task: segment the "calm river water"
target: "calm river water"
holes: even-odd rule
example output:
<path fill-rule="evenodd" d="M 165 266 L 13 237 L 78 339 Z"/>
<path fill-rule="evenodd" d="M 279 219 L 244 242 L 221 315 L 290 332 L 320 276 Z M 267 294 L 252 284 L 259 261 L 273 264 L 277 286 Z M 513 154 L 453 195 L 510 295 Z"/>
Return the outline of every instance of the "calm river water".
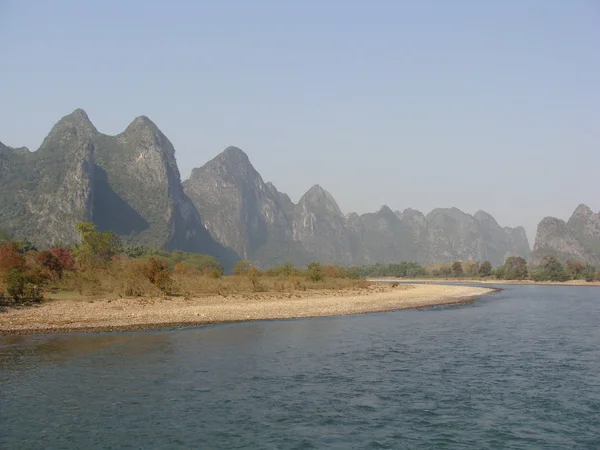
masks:
<path fill-rule="evenodd" d="M 0 449 L 98 448 L 490 448 L 539 449 L 600 448 L 600 287 L 508 286 L 504 291 L 469 305 L 332 318 L 248 323 L 156 332 L 9 337 L 0 337 Z"/>

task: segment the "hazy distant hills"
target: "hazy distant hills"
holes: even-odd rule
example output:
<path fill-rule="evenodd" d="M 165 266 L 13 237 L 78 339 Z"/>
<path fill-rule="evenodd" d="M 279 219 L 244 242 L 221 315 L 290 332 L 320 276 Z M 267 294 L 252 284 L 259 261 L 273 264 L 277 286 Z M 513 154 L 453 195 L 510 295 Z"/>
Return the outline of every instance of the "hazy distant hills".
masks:
<path fill-rule="evenodd" d="M 426 216 L 414 209 L 395 213 L 385 204 L 377 212 L 361 215 L 354 213 L 344 215 L 331 195 L 319 185 L 312 186 L 295 205 L 287 195 L 278 191 L 272 183 L 265 183 L 244 152 L 238 148 L 230 147 L 201 167 L 193 170 L 190 179 L 183 183 L 185 192 L 198 208 L 204 224 L 215 239 L 225 246 L 232 248 L 244 259 L 254 260 L 266 266 L 288 261 L 301 265 L 313 260 L 351 264 L 403 261 L 416 261 L 422 263 L 449 262 L 459 260 L 489 260 L 494 264 L 501 264 L 509 255 L 529 256 L 530 250 L 524 228 L 501 228 L 493 217 L 481 210 L 473 216 L 454 208 L 434 210 Z"/>
<path fill-rule="evenodd" d="M 205 253 L 217 256 L 226 267 L 239 258 L 253 260 L 264 267 L 289 261 L 301 266 L 313 260 L 346 264 L 406 261 L 425 263 L 448 262 L 459 260 L 488 260 L 497 266 L 509 255 L 529 256 L 530 248 L 523 228 L 501 227 L 492 216 L 482 211 L 469 215 L 455 208 L 435 209 L 426 216 L 416 210 L 394 211 L 384 205 L 375 213 L 344 215 L 331 195 L 318 184 L 310 188 L 296 204 L 271 183 L 265 183 L 242 150 L 231 146 L 203 166 L 193 170 L 189 179 L 181 183 L 173 146 L 148 117 L 137 117 L 120 135 L 110 136 L 98 132 L 83 110 L 77 110 L 58 121 L 37 151 L 31 152 L 24 148 L 16 149 L 0 144 L 0 228 L 19 238 L 27 238 L 41 245 L 73 243 L 77 238 L 74 223 L 82 220 L 95 222 L 100 229 L 114 231 L 127 243 Z M 570 233 L 585 241 L 597 231 L 578 219 L 569 226 Z M 543 245 L 550 246 L 559 238 L 552 238 Z"/>
<path fill-rule="evenodd" d="M 546 217 L 538 224 L 534 248 L 530 260 L 532 264 L 539 264 L 545 254 L 555 254 L 563 263 L 570 259 L 576 260 L 596 266 L 600 266 L 600 213 L 595 213 L 586 205 L 580 204 L 567 222 L 553 217 Z"/>

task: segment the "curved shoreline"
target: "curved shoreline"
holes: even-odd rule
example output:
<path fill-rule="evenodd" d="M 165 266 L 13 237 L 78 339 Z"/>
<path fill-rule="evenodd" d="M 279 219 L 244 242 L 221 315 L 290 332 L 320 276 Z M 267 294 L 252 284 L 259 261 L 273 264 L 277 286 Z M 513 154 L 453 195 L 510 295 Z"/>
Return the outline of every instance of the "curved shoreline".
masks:
<path fill-rule="evenodd" d="M 186 300 L 182 298 L 166 299 L 102 299 L 52 300 L 35 307 L 9 309 L 0 314 L 0 335 L 48 334 L 90 332 L 132 331 L 156 329 L 170 329 L 184 327 L 263 320 L 282 320 L 362 314 L 421 308 L 471 302 L 498 289 L 467 286 L 429 285 L 412 285 L 404 284 L 399 286 L 383 285 L 373 285 L 367 288 L 342 291 L 299 292 L 292 294 L 250 294 L 224 297 L 216 296 Z"/>
<path fill-rule="evenodd" d="M 592 287 L 600 287 L 600 281 L 588 282 L 581 280 L 573 280 L 561 282 L 551 281 L 515 280 L 464 278 L 404 278 L 382 277 L 371 277 L 366 280 L 374 283 L 419 283 L 428 284 L 451 283 L 461 284 L 484 285 L 520 285 L 543 286 L 566 286 L 577 287 L 581 286 Z"/>

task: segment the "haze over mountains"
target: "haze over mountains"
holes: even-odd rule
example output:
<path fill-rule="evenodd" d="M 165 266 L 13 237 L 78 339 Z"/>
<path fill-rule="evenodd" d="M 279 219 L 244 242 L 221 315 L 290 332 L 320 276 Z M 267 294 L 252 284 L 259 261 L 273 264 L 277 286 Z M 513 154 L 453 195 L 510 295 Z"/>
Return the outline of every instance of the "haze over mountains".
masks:
<path fill-rule="evenodd" d="M 531 257 L 531 264 L 540 264 L 545 254 L 555 254 L 563 263 L 570 259 L 579 261 L 600 267 L 600 213 L 595 213 L 586 205 L 580 204 L 567 222 L 557 218 L 551 217 L 544 218 L 538 226 L 534 248 Z"/>
<path fill-rule="evenodd" d="M 289 261 L 301 266 L 313 260 L 353 265 L 382 262 L 415 261 L 422 264 L 470 260 L 488 260 L 498 266 L 510 255 L 530 257 L 530 249 L 524 229 L 503 227 L 490 215 L 481 210 L 472 216 L 454 208 L 437 208 L 426 215 L 415 210 L 394 211 L 384 204 L 377 212 L 367 214 L 343 213 L 332 196 L 320 185 L 313 186 L 295 203 L 271 183 L 265 182 L 242 150 L 231 146 L 202 166 L 193 170 L 189 179 L 181 182 L 173 146 L 152 121 L 144 116 L 138 117 L 120 134 L 112 137 L 98 132 L 83 110 L 77 110 L 59 120 L 36 152 L 0 145 L 0 227 L 19 238 L 26 237 L 41 245 L 76 242 L 75 221 L 92 220 L 101 230 L 113 230 L 126 243 L 212 254 L 227 266 L 239 258 L 252 260 L 264 267 Z M 547 252 L 599 264 L 600 222 L 597 215 L 582 204 L 568 222 L 546 217 L 540 224 L 531 261 L 538 263 Z"/>

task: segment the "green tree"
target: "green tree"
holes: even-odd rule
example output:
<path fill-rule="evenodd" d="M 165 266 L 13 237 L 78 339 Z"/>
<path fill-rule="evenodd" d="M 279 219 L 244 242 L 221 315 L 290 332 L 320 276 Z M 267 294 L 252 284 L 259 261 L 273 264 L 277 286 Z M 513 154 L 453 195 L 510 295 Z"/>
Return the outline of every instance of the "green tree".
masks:
<path fill-rule="evenodd" d="M 38 251 L 37 247 L 31 242 L 27 239 L 23 239 L 25 240 L 17 241 L 19 246 L 21 250 L 21 252 L 26 253 L 30 251 Z"/>
<path fill-rule="evenodd" d="M 481 264 L 479 268 L 478 273 L 480 277 L 487 277 L 491 275 L 492 273 L 492 265 L 489 260 L 488 262 L 487 260 Z"/>
<path fill-rule="evenodd" d="M 410 278 L 419 278 L 424 277 L 427 275 L 425 269 L 421 266 L 417 266 L 419 267 L 414 267 L 408 268 L 407 273 L 406 271 L 406 276 Z"/>
<path fill-rule="evenodd" d="M 317 262 L 312 262 L 308 264 L 307 269 L 309 279 L 316 282 L 321 281 L 324 279 L 323 269 L 321 264 Z"/>
<path fill-rule="evenodd" d="M 596 271 L 595 267 L 588 264 L 586 264 L 583 268 L 581 274 L 583 279 L 588 282 L 592 282 L 596 280 Z"/>
<path fill-rule="evenodd" d="M 505 260 L 504 269 L 504 273 L 503 278 L 510 280 L 522 280 L 526 279 L 528 275 L 528 271 L 527 262 L 524 258 L 516 256 L 510 256 Z"/>
<path fill-rule="evenodd" d="M 22 300 L 25 294 L 25 288 L 27 280 L 23 273 L 19 270 L 13 268 L 6 276 L 4 282 L 6 287 L 6 291 L 15 302 Z"/>
<path fill-rule="evenodd" d="M 462 263 L 459 261 L 457 261 L 452 264 L 451 268 L 453 276 L 458 277 L 464 276 L 463 275 L 463 270 Z"/>
<path fill-rule="evenodd" d="M 448 264 L 441 264 L 438 269 L 433 269 L 431 273 L 433 277 L 447 277 L 452 275 L 452 266 Z"/>
<path fill-rule="evenodd" d="M 285 262 L 284 264 L 277 266 L 271 268 L 266 271 L 267 275 L 272 276 L 283 276 L 288 277 L 296 273 L 296 270 L 291 262 Z"/>
<path fill-rule="evenodd" d="M 289 262 L 285 262 L 281 267 L 281 274 L 285 276 L 291 276 L 294 272 L 295 271 L 294 267 L 292 263 L 288 261 Z"/>
<path fill-rule="evenodd" d="M 85 266 L 107 266 L 110 262 L 113 256 L 120 252 L 121 246 L 119 238 L 113 233 L 109 231 L 102 232 L 97 231 L 94 223 L 84 222 L 80 222 L 75 225 L 81 237 L 81 243 L 75 252 L 76 258 L 79 264 Z"/>
<path fill-rule="evenodd" d="M 582 273 L 584 268 L 583 264 L 579 261 L 570 259 L 568 260 L 564 269 L 566 274 L 569 278 L 574 280 L 583 278 Z"/>
<path fill-rule="evenodd" d="M 354 280 L 362 278 L 359 272 L 356 268 L 349 268 L 345 270 L 345 272 L 344 277 L 350 279 L 354 279 Z"/>
<path fill-rule="evenodd" d="M 251 262 L 246 260 L 243 260 L 236 262 L 234 266 L 232 271 L 233 275 L 247 275 L 250 271 L 253 266 Z"/>
<path fill-rule="evenodd" d="M 493 271 L 493 273 L 494 277 L 497 279 L 504 279 L 505 277 L 505 266 L 503 265 L 499 266 Z"/>
<path fill-rule="evenodd" d="M 544 256 L 542 263 L 543 276 L 546 280 L 555 281 L 565 281 L 567 277 L 565 273 L 562 264 L 558 260 L 556 256 L 551 254 L 548 254 Z"/>
<path fill-rule="evenodd" d="M 479 262 L 475 261 L 468 261 L 464 263 L 463 264 L 463 269 L 466 275 L 470 277 L 475 277 L 478 275 L 479 269 Z"/>

